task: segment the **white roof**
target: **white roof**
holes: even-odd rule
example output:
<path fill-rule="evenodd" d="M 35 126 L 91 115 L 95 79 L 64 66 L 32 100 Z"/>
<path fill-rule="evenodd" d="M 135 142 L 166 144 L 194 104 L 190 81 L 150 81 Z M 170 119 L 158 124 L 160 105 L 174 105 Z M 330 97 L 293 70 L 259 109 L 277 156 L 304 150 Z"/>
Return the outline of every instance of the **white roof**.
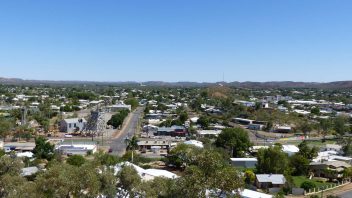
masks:
<path fill-rule="evenodd" d="M 29 167 L 21 169 L 21 176 L 29 176 L 34 174 L 38 172 L 39 170 L 38 168 L 34 166 L 35 167 Z"/>
<path fill-rule="evenodd" d="M 297 146 L 293 145 L 282 145 L 282 150 L 285 152 L 295 153 L 299 152 L 299 148 Z"/>
<path fill-rule="evenodd" d="M 16 153 L 16 156 L 19 157 L 25 157 L 32 158 L 34 154 L 31 152 L 25 152 L 21 153 Z"/>
<path fill-rule="evenodd" d="M 87 121 L 83 118 L 69 118 L 70 119 L 65 119 L 63 120 L 67 123 L 78 123 L 80 119 L 82 119 L 82 122 L 86 122 Z"/>
<path fill-rule="evenodd" d="M 272 198 L 272 195 L 270 195 L 266 194 L 251 190 L 245 189 L 240 193 L 242 198 Z"/>
<path fill-rule="evenodd" d="M 285 179 L 284 175 L 280 174 L 257 174 L 256 177 L 258 181 L 262 183 L 266 183 L 268 182 L 274 184 L 284 184 L 286 183 L 286 179 Z"/>
<path fill-rule="evenodd" d="M 150 179 L 150 175 L 152 177 L 167 177 L 165 178 L 173 179 L 178 177 L 177 175 L 171 172 L 165 170 L 153 169 L 144 169 L 136 165 L 129 162 L 123 162 L 119 164 L 118 164 L 114 167 L 115 171 L 115 175 L 116 174 L 121 170 L 123 166 L 132 166 L 137 172 L 141 178 L 146 180 Z"/>
<path fill-rule="evenodd" d="M 231 161 L 250 161 L 257 162 L 257 158 L 230 158 Z"/>
<path fill-rule="evenodd" d="M 221 130 L 200 130 L 196 132 L 200 135 L 219 135 L 221 132 Z"/>
<path fill-rule="evenodd" d="M 195 140 L 188 140 L 190 141 L 185 141 L 184 144 L 193 145 L 197 147 L 202 148 L 204 147 L 202 142 Z"/>

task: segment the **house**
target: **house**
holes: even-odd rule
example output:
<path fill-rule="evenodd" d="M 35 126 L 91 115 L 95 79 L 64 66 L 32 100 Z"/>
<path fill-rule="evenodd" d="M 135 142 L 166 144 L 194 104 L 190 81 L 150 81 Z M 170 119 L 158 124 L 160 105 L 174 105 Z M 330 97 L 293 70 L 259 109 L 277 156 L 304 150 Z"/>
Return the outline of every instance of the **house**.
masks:
<path fill-rule="evenodd" d="M 162 177 L 170 179 L 174 179 L 179 177 L 175 174 L 171 172 L 165 170 L 155 169 L 144 169 L 136 165 L 129 162 L 123 162 L 118 164 L 114 167 L 114 169 L 115 175 L 119 173 L 124 166 L 130 166 L 134 168 L 143 181 L 148 181 L 152 180 L 156 177 Z"/>
<path fill-rule="evenodd" d="M 198 136 L 201 137 L 206 137 L 217 136 L 223 131 L 221 130 L 198 130 L 197 133 Z"/>
<path fill-rule="evenodd" d="M 341 153 L 342 151 L 342 147 L 341 145 L 333 144 L 326 144 L 322 149 L 322 151 L 336 151 L 337 153 Z"/>
<path fill-rule="evenodd" d="M 33 166 L 32 167 L 28 167 L 24 168 L 21 169 L 21 176 L 26 177 L 31 176 L 37 173 L 38 171 L 39 173 L 39 169 L 37 167 Z"/>
<path fill-rule="evenodd" d="M 61 143 L 57 144 L 55 149 L 61 153 L 61 154 L 70 155 L 87 155 L 89 152 L 93 154 L 97 151 L 97 146 L 96 144 L 91 142 L 87 143 L 82 143 L 76 142 L 78 143 L 71 142 L 73 143 Z"/>
<path fill-rule="evenodd" d="M 83 131 L 87 124 L 87 121 L 83 118 L 71 118 L 69 119 L 65 119 L 60 122 L 60 132 L 72 133 L 73 132 L 78 132 Z"/>
<path fill-rule="evenodd" d="M 171 141 L 169 140 L 163 140 L 149 139 L 145 139 L 143 140 L 139 140 L 137 144 L 138 144 L 140 152 L 141 151 L 153 151 L 155 154 L 157 151 L 164 150 L 168 150 L 171 146 Z"/>
<path fill-rule="evenodd" d="M 3 147 L 3 148 L 6 153 L 13 151 L 20 152 L 32 152 L 35 147 L 35 143 L 33 142 L 11 142 L 9 143 L 5 143 Z"/>
<path fill-rule="evenodd" d="M 204 147 L 202 142 L 195 140 L 188 140 L 190 141 L 185 141 L 184 144 L 191 145 L 192 145 L 199 148 L 203 148 Z"/>
<path fill-rule="evenodd" d="M 169 127 L 162 127 L 158 128 L 157 132 L 155 133 L 154 134 L 154 135 L 159 136 L 168 136 L 177 137 L 175 136 L 181 137 L 185 137 L 187 132 L 185 127 L 183 126 L 174 126 L 176 125 Z"/>
<path fill-rule="evenodd" d="M 254 130 L 258 131 L 259 130 L 263 130 L 265 126 L 266 125 L 258 124 L 249 124 L 248 127 L 249 130 Z"/>
<path fill-rule="evenodd" d="M 286 183 L 286 179 L 285 179 L 284 175 L 280 174 L 257 174 L 256 177 L 256 184 L 257 188 L 263 189 L 274 188 L 280 188 L 284 187 Z"/>
<path fill-rule="evenodd" d="M 244 189 L 244 190 L 240 192 L 240 197 L 243 198 L 272 198 L 273 196 L 271 195 L 259 192 L 247 189 Z"/>
<path fill-rule="evenodd" d="M 276 126 L 275 128 L 275 132 L 280 133 L 288 133 L 292 131 L 292 127 L 288 126 Z"/>
<path fill-rule="evenodd" d="M 247 119 L 241 118 L 235 118 L 234 117 L 233 122 L 244 125 L 248 125 L 253 124 L 254 120 Z"/>
<path fill-rule="evenodd" d="M 343 178 L 343 173 L 346 168 L 350 168 L 352 166 L 351 165 L 343 161 L 325 161 L 323 162 L 311 162 L 309 167 L 310 171 L 314 174 L 315 177 L 322 177 L 330 179 L 330 180 L 341 179 Z"/>
<path fill-rule="evenodd" d="M 109 106 L 109 108 L 111 112 L 114 112 L 125 109 L 129 111 L 131 111 L 131 107 L 132 107 L 131 105 L 121 104 L 117 104 Z"/>
<path fill-rule="evenodd" d="M 298 152 L 299 152 L 299 148 L 297 146 L 293 145 L 282 145 L 282 151 L 288 154 L 288 156 L 291 156 Z"/>
<path fill-rule="evenodd" d="M 254 168 L 256 166 L 257 162 L 257 158 L 230 158 L 230 159 L 232 166 L 244 168 Z"/>

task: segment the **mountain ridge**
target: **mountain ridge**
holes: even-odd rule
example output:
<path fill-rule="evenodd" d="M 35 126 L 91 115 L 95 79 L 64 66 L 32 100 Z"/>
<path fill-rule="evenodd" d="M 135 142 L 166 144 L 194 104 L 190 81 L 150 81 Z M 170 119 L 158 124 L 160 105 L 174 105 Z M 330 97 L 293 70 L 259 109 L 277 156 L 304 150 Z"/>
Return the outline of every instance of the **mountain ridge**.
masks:
<path fill-rule="evenodd" d="M 237 81 L 229 82 L 202 82 L 182 81 L 176 82 L 154 81 L 137 82 L 135 81 L 118 81 L 114 82 L 110 81 L 92 81 L 58 80 L 59 81 L 51 80 L 27 80 L 19 78 L 10 78 L 0 77 L 0 84 L 17 85 L 35 85 L 39 84 L 58 85 L 73 85 L 77 84 L 86 85 L 84 84 L 91 85 L 141 85 L 149 86 L 178 87 L 203 87 L 219 85 L 234 87 L 243 88 L 324 88 L 331 89 L 352 88 L 352 81 L 344 81 L 322 82 L 308 82 L 286 81 L 277 81 L 257 82 L 249 81 L 241 82 Z"/>

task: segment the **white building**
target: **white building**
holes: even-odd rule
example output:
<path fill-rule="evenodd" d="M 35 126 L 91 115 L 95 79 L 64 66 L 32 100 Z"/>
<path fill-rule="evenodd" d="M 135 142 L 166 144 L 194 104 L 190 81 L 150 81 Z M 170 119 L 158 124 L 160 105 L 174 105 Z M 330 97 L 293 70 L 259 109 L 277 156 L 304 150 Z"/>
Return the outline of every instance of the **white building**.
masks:
<path fill-rule="evenodd" d="M 152 180 L 156 177 L 163 177 L 167 178 L 172 179 L 178 178 L 179 177 L 175 174 L 171 172 L 165 170 L 155 169 L 144 169 L 136 165 L 129 162 L 123 162 L 119 164 L 118 164 L 114 167 L 115 173 L 116 174 L 121 171 L 121 169 L 125 166 L 130 166 L 134 168 L 143 181 L 147 181 Z"/>
<path fill-rule="evenodd" d="M 61 154 L 70 155 L 85 155 L 89 152 L 93 154 L 97 151 L 97 145 L 93 143 L 89 142 L 90 143 L 60 143 L 57 145 L 56 146 L 56 150 L 58 150 Z"/>

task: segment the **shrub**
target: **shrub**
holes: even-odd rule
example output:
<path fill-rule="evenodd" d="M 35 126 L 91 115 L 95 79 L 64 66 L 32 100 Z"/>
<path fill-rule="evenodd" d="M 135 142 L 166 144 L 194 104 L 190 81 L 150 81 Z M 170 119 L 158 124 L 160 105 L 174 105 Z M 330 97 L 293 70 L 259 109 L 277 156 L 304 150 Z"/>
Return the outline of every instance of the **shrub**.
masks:
<path fill-rule="evenodd" d="M 310 181 L 306 181 L 302 183 L 300 187 L 307 191 L 310 189 L 316 188 L 316 184 L 314 182 Z"/>

